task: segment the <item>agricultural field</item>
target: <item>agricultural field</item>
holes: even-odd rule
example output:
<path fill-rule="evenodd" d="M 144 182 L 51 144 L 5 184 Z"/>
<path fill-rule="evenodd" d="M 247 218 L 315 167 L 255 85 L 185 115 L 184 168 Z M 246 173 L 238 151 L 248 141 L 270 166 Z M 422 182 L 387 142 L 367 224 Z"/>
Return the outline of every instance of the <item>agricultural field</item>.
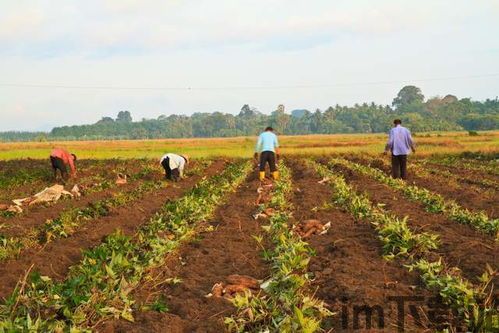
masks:
<path fill-rule="evenodd" d="M 239 145 L 249 138 L 227 139 L 227 155 L 217 148 L 211 153 L 195 153 L 184 180 L 176 183 L 165 181 L 158 160 L 145 158 L 159 151 L 161 142 L 149 142 L 150 153 L 133 155 L 135 142 L 114 142 L 93 155 L 89 146 L 78 163 L 78 178 L 66 184 L 66 189 L 78 184 L 81 197 L 64 196 L 58 202 L 29 206 L 21 212 L 0 211 L 0 332 L 397 332 L 497 332 L 499 326 L 497 286 L 499 282 L 499 170 L 496 133 L 471 138 L 457 133 L 444 138 L 428 136 L 416 139 L 426 149 L 409 159 L 409 178 L 405 181 L 390 178 L 388 159 L 380 155 L 381 137 L 365 143 L 361 137 L 345 137 L 332 147 L 328 140 L 285 138 L 279 180 L 259 181 L 254 161 L 250 160 L 251 148 Z M 44 155 L 49 143 L 30 144 L 0 153 L 12 155 L 0 163 L 0 204 L 7 205 L 14 199 L 30 196 L 54 184 L 47 160 L 11 158 Z M 116 184 L 117 174 L 127 175 L 126 183 Z M 183 147 L 193 153 L 196 142 L 184 143 Z M 83 143 L 67 143 L 73 150 Z M 121 158 L 108 159 L 111 151 Z M 22 148 L 35 153 L 24 156 Z M 312 147 L 315 154 L 303 154 Z M 443 152 L 447 146 L 453 153 Z"/>
<path fill-rule="evenodd" d="M 27 158 L 40 159 L 46 159 L 51 149 L 56 146 L 66 148 L 70 151 L 75 151 L 80 159 L 147 158 L 158 158 L 168 151 L 181 151 L 195 158 L 201 158 L 221 156 L 246 158 L 251 157 L 257 137 L 231 137 L 229 138 L 198 138 L 176 139 L 131 140 L 97 141 L 27 142 L 0 142 L 0 160 L 21 159 Z M 303 154 L 305 149 L 307 154 L 320 155 L 336 153 L 364 153 L 375 154 L 383 150 L 387 138 L 387 134 L 335 134 L 333 135 L 323 135 L 279 136 L 282 154 L 290 155 Z M 499 131 L 484 131 L 472 136 L 467 132 L 445 132 L 415 133 L 414 137 L 418 146 L 418 155 L 425 156 L 435 154 L 458 154 L 464 151 L 475 152 L 497 152 L 499 145 Z"/>

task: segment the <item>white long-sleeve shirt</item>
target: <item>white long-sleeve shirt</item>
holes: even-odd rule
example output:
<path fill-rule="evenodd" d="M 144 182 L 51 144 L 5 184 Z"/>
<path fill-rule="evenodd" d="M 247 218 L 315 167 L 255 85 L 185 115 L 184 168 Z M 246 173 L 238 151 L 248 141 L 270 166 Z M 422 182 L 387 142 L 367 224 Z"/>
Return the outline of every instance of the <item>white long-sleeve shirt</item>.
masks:
<path fill-rule="evenodd" d="M 162 164 L 163 160 L 167 158 L 169 158 L 169 166 L 171 170 L 178 168 L 181 178 L 183 175 L 186 160 L 181 156 L 176 154 L 170 153 L 166 153 L 160 160 L 160 164 Z"/>
<path fill-rule="evenodd" d="M 391 129 L 389 133 L 389 138 L 386 146 L 386 150 L 390 150 L 394 156 L 404 155 L 409 155 L 411 148 L 414 144 L 410 131 L 406 128 L 401 126 L 402 125 L 398 125 Z"/>

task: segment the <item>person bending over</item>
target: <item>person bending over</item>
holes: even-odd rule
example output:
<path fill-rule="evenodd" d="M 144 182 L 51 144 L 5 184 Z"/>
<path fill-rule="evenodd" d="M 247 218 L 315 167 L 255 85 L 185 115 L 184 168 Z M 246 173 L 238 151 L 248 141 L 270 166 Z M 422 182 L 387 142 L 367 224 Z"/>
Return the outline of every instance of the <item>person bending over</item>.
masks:
<path fill-rule="evenodd" d="M 274 180 L 277 180 L 279 177 L 279 173 L 277 170 L 276 163 L 279 157 L 279 145 L 277 136 L 273 132 L 273 127 L 267 127 L 264 132 L 260 133 L 255 150 L 254 157 L 258 162 L 258 155 L 260 152 L 259 167 L 259 179 L 262 180 L 265 178 L 265 167 L 268 162 L 270 171 Z"/>
<path fill-rule="evenodd" d="M 51 163 L 54 173 L 54 179 L 57 179 L 57 170 L 60 171 L 63 182 L 65 182 L 68 178 L 67 166 L 69 165 L 71 173 L 70 172 L 70 177 L 76 177 L 76 168 L 75 163 L 77 159 L 76 155 L 72 154 L 65 150 L 61 148 L 56 148 L 51 151 L 50 158 Z"/>
<path fill-rule="evenodd" d="M 180 155 L 172 153 L 166 153 L 160 160 L 160 165 L 164 168 L 165 172 L 165 178 L 176 182 L 183 178 L 186 163 L 187 165 L 189 160 L 188 155 Z"/>

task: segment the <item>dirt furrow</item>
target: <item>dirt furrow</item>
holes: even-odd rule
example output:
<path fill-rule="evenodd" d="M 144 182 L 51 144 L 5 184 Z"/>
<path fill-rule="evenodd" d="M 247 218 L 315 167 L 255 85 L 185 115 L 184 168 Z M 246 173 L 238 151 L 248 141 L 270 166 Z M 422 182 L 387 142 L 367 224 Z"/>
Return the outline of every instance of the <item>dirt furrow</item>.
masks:
<path fill-rule="evenodd" d="M 64 211 L 70 210 L 76 208 L 83 208 L 94 202 L 112 197 L 113 194 L 122 191 L 126 192 L 138 187 L 142 182 L 138 181 L 111 188 L 82 197 L 78 199 L 68 200 L 62 200 L 48 207 L 38 207 L 18 217 L 7 218 L 0 220 L 0 224 L 2 224 L 0 231 L 1 234 L 7 237 L 18 237 L 23 236 L 30 232 L 32 229 L 42 225 L 49 219 L 55 219 Z"/>
<path fill-rule="evenodd" d="M 326 323 L 326 329 L 332 328 L 336 331 L 347 331 L 367 329 L 364 313 L 354 317 L 354 310 L 360 310 L 365 306 L 383 311 L 384 331 L 395 331 L 402 326 L 399 320 L 397 301 L 413 299 L 418 306 L 423 306 L 432 296 L 421 284 L 417 274 L 411 273 L 398 262 L 388 262 L 382 258 L 380 241 L 378 240 L 376 231 L 366 222 L 355 222 L 349 214 L 338 209 L 330 207 L 320 209 L 325 203 L 331 203 L 332 194 L 330 186 L 318 184 L 319 176 L 312 170 L 308 170 L 302 161 L 291 163 L 295 189 L 292 201 L 294 206 L 294 217 L 298 222 L 309 219 L 317 219 L 324 223 L 329 221 L 333 224 L 326 235 L 312 235 L 308 242 L 316 252 L 310 263 L 309 268 L 314 277 L 312 288 L 317 290 L 316 295 L 319 299 L 324 300 L 337 315 Z M 404 327 L 407 331 L 416 332 L 423 331 L 424 327 L 417 324 L 408 312 L 404 317 Z M 379 328 L 377 312 L 373 310 L 372 327 Z M 354 329 L 355 317 L 359 318 L 358 327 Z"/>
<path fill-rule="evenodd" d="M 471 160 L 463 160 L 457 161 L 451 166 L 445 164 L 447 163 L 440 161 L 436 160 L 432 160 L 431 157 L 427 159 L 428 163 L 432 165 L 439 166 L 453 172 L 456 172 L 465 177 L 482 177 L 487 179 L 491 181 L 499 182 L 499 174 L 496 168 L 495 172 L 485 169 L 481 170 L 478 166 L 478 168 L 470 168 L 467 164 L 479 166 L 486 163 L 490 165 L 491 161 Z"/>
<path fill-rule="evenodd" d="M 73 199 L 61 200 L 54 204 L 47 206 L 40 205 L 31 208 L 27 211 L 19 216 L 10 218 L 0 217 L 0 234 L 9 237 L 18 237 L 24 235 L 33 228 L 43 224 L 48 219 L 53 219 L 58 217 L 62 211 L 69 210 L 75 208 L 82 208 L 91 203 L 110 197 L 115 193 L 122 191 L 129 191 L 139 186 L 142 180 L 133 181 L 123 185 L 116 186 L 100 191 L 84 195 L 78 199 Z M 161 179 L 161 174 L 147 176 L 147 180 L 157 179 Z M 107 178 L 115 177 L 115 175 L 111 175 Z"/>
<path fill-rule="evenodd" d="M 383 184 L 377 182 L 368 177 L 340 167 L 333 168 L 344 175 L 348 183 L 352 185 L 360 192 L 365 192 L 374 203 L 383 205 L 389 211 L 400 217 L 409 216 L 409 226 L 419 231 L 425 231 L 438 234 L 442 243 L 436 252 L 444 257 L 449 265 L 459 267 L 462 271 L 464 276 L 474 282 L 485 271 L 487 262 L 495 269 L 499 268 L 499 247 L 492 237 L 482 234 L 468 226 L 449 220 L 443 215 L 426 212 L 423 206 L 407 199 L 400 193 Z"/>
<path fill-rule="evenodd" d="M 235 309 L 230 302 L 222 298 L 205 298 L 215 283 L 222 282 L 230 274 L 244 274 L 263 280 L 268 274 L 268 270 L 261 257 L 261 252 L 252 236 L 261 233 L 259 223 L 252 218 L 255 208 L 256 190 L 259 185 L 254 172 L 248 180 L 233 194 L 225 205 L 218 209 L 214 218 L 202 228 L 210 226 L 215 230 L 201 232 L 197 238 L 181 247 L 178 253 L 170 258 L 168 262 L 153 273 L 157 276 L 181 278 L 181 282 L 176 285 L 164 283 L 152 288 L 146 285 L 137 295 L 140 302 L 146 301 L 149 296 L 164 297 L 169 310 L 165 313 L 149 311 L 136 313 L 135 323 L 123 321 L 111 321 L 99 328 L 100 332 L 224 332 L 223 318 L 232 314 Z"/>
<path fill-rule="evenodd" d="M 420 164 L 425 168 L 429 170 L 430 169 L 434 169 L 446 172 L 450 172 L 455 176 L 459 177 L 459 181 L 466 187 L 470 185 L 485 189 L 489 189 L 491 191 L 495 191 L 499 190 L 499 177 L 490 175 L 485 172 L 480 172 L 464 169 L 457 167 L 450 167 L 443 165 L 435 163 L 430 162 L 426 160 L 425 163 Z M 480 181 L 485 179 L 485 182 L 492 183 L 489 185 L 484 183 Z"/>
<path fill-rule="evenodd" d="M 467 188 L 460 187 L 458 188 L 452 186 L 444 180 L 440 181 L 438 177 L 432 177 L 431 179 L 420 177 L 416 174 L 409 172 L 407 181 L 408 185 L 413 183 L 420 188 L 425 188 L 436 193 L 440 194 L 446 198 L 454 200 L 463 207 L 473 211 L 483 210 L 487 213 L 489 217 L 495 218 L 498 217 L 497 204 L 499 201 L 499 194 L 497 193 L 487 196 Z M 390 173 L 389 167 L 383 164 L 383 161 L 379 160 L 379 163 L 375 162 L 370 165 L 382 170 L 389 175 Z M 349 158 L 353 161 L 368 166 L 369 162 L 361 158 Z"/>
<path fill-rule="evenodd" d="M 37 172 L 44 176 L 27 181 L 26 184 L 16 184 L 8 187 L 0 189 L 0 203 L 9 203 L 13 199 L 21 198 L 33 195 L 46 187 L 52 186 L 56 183 L 53 179 L 53 174 L 49 160 L 28 160 L 9 161 L 17 164 L 22 174 L 23 169 L 38 169 Z M 89 182 L 95 176 L 112 180 L 116 177 L 117 170 L 127 170 L 127 173 L 131 174 L 138 170 L 139 165 L 138 160 L 126 160 L 111 159 L 107 160 L 87 160 L 77 161 L 78 177 L 74 180 L 69 180 L 68 187 L 74 183 Z M 11 178 L 18 176 L 19 170 L 14 166 L 10 166 L 11 169 L 7 171 Z M 0 164 L 0 171 L 2 169 Z"/>
<path fill-rule="evenodd" d="M 113 209 L 109 215 L 87 224 L 70 237 L 56 240 L 49 243 L 42 249 L 27 249 L 18 259 L 8 260 L 0 268 L 0 297 L 6 297 L 12 291 L 20 277 L 33 265 L 33 270 L 37 270 L 42 274 L 58 279 L 63 279 L 70 267 L 81 259 L 82 250 L 98 245 L 104 237 L 119 229 L 123 230 L 124 234 L 130 235 L 134 234 L 139 226 L 148 221 L 151 216 L 160 209 L 167 200 L 173 200 L 179 197 L 198 182 L 202 177 L 215 175 L 223 169 L 225 162 L 219 161 L 213 163 L 204 174 L 190 177 L 178 183 L 172 184 L 126 206 Z"/>

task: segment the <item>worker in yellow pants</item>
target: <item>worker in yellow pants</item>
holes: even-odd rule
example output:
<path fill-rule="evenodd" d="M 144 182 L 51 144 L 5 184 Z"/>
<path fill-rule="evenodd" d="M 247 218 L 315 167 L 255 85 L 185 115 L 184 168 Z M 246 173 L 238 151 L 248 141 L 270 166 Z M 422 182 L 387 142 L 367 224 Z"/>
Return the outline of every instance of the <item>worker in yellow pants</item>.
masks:
<path fill-rule="evenodd" d="M 260 133 L 255 150 L 254 157 L 258 162 L 258 154 L 260 154 L 259 163 L 259 179 L 262 180 L 265 178 L 265 167 L 268 162 L 270 169 L 273 179 L 276 180 L 279 178 L 279 173 L 276 166 L 279 156 L 279 145 L 277 137 L 274 133 L 272 127 L 267 127 L 264 132 Z"/>

